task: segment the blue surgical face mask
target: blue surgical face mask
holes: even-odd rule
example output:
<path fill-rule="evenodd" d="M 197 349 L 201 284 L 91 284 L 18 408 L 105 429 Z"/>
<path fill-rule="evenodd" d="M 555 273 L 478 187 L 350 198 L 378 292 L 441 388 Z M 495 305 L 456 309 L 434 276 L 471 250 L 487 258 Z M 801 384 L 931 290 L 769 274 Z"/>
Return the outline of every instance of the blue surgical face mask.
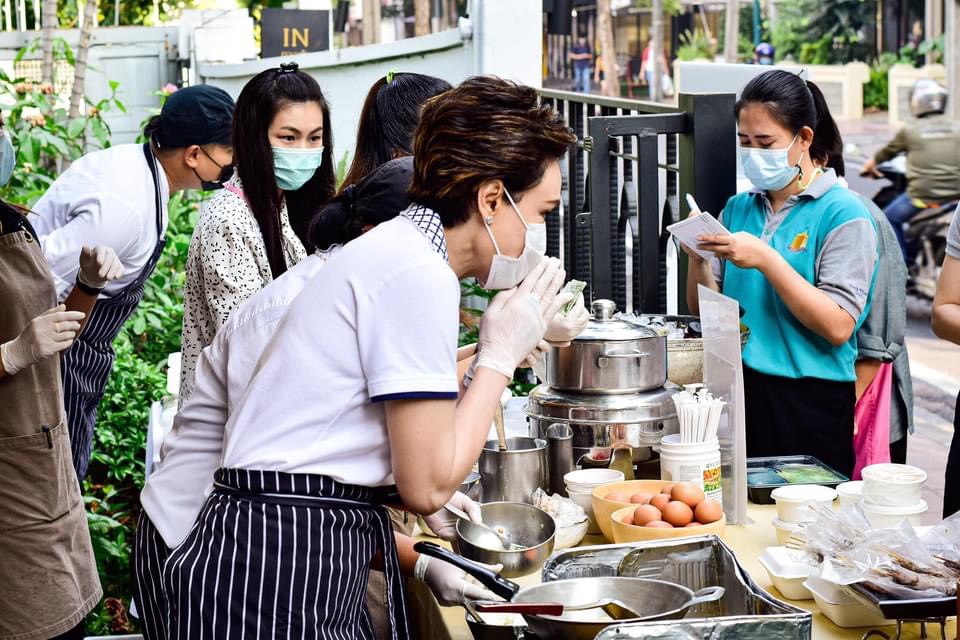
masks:
<path fill-rule="evenodd" d="M 6 186 L 11 178 L 16 162 L 16 152 L 13 146 L 9 132 L 3 131 L 0 135 L 0 186 Z"/>
<path fill-rule="evenodd" d="M 307 149 L 300 149 L 276 147 L 272 147 L 275 178 L 280 189 L 286 191 L 295 191 L 299 189 L 311 179 L 322 161 L 323 147 Z"/>
<path fill-rule="evenodd" d="M 791 165 L 788 158 L 789 152 L 796 140 L 796 135 L 788 147 L 780 149 L 770 149 L 739 147 L 741 161 L 746 177 L 759 189 L 766 191 L 778 191 L 788 186 L 801 173 L 800 164 L 803 154 L 795 165 Z"/>

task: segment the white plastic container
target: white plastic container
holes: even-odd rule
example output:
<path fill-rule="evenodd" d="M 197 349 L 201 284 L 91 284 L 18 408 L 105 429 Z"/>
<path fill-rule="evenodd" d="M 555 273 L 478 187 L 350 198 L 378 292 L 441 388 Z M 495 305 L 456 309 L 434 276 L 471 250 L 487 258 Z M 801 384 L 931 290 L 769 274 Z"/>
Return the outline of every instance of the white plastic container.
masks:
<path fill-rule="evenodd" d="M 597 486 L 624 481 L 625 477 L 623 472 L 614 469 L 592 468 L 572 471 L 564 475 L 564 481 L 567 488 L 579 492 L 590 492 Z"/>
<path fill-rule="evenodd" d="M 866 466 L 862 471 L 863 484 L 863 502 L 878 506 L 899 507 L 916 507 L 922 500 L 922 490 L 927 478 L 926 472 L 919 468 L 910 465 L 889 463 L 884 463 Z"/>
<path fill-rule="evenodd" d="M 917 504 L 907 507 L 878 506 L 863 500 L 860 504 L 861 509 L 872 527 L 880 529 L 893 528 L 900 524 L 902 520 L 906 518 L 912 526 L 916 527 L 921 524 L 923 514 L 928 510 L 927 502 L 920 500 Z"/>
<path fill-rule="evenodd" d="M 803 561 L 803 553 L 781 546 L 776 547 L 768 547 L 759 558 L 759 562 L 766 570 L 774 587 L 778 590 L 783 597 L 792 600 L 807 600 L 813 597 L 803 583 L 816 568 Z"/>
<path fill-rule="evenodd" d="M 829 507 L 837 496 L 837 491 L 831 488 L 818 485 L 787 485 L 773 490 L 771 496 L 775 500 L 779 519 L 785 522 L 794 523 L 804 523 L 816 520 L 816 510 L 809 505 L 820 504 Z"/>
<path fill-rule="evenodd" d="M 660 445 L 661 480 L 673 482 L 687 482 L 695 484 L 703 490 L 706 498 L 722 504 L 721 460 L 718 440 L 702 443 L 684 444 L 680 442 L 680 433 L 663 436 Z"/>
<path fill-rule="evenodd" d="M 863 485 L 863 481 L 849 481 L 836 486 L 836 490 L 839 497 L 839 501 L 841 508 L 847 506 L 860 503 L 862 499 Z"/>
<path fill-rule="evenodd" d="M 783 546 L 794 532 L 800 530 L 802 527 L 798 524 L 785 522 L 777 518 L 773 518 L 772 523 L 776 531 L 776 537 L 779 545 Z"/>
<path fill-rule="evenodd" d="M 804 583 L 804 587 L 811 593 L 821 613 L 829 619 L 837 626 L 842 628 L 873 627 L 892 625 L 897 622 L 884 618 L 879 611 L 863 603 L 839 589 L 835 585 L 816 576 L 810 576 Z"/>

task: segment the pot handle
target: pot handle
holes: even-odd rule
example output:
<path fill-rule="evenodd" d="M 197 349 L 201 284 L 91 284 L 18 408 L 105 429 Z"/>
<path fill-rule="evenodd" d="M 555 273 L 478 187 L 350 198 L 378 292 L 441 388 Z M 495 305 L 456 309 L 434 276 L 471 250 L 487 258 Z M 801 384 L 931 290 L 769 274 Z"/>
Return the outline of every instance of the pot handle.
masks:
<path fill-rule="evenodd" d="M 526 615 L 544 615 L 559 616 L 564 613 L 564 604 L 552 602 L 533 603 L 495 602 L 479 601 L 472 603 L 476 611 L 484 613 L 512 613 Z"/>
<path fill-rule="evenodd" d="M 414 544 L 414 550 L 420 553 L 453 565 L 478 580 L 483 586 L 504 599 L 509 600 L 520 590 L 520 586 L 514 582 L 502 577 L 493 571 L 469 560 L 435 543 L 421 541 Z"/>
<path fill-rule="evenodd" d="M 635 351 L 630 353 L 612 353 L 604 352 L 602 355 L 598 356 L 597 365 L 600 368 L 607 368 L 610 364 L 610 359 L 638 359 L 650 356 L 651 353 Z"/>
<path fill-rule="evenodd" d="M 690 608 L 700 604 L 717 601 L 722 598 L 725 593 L 724 587 L 720 586 L 711 586 L 696 591 L 690 601 L 687 603 L 686 608 Z"/>

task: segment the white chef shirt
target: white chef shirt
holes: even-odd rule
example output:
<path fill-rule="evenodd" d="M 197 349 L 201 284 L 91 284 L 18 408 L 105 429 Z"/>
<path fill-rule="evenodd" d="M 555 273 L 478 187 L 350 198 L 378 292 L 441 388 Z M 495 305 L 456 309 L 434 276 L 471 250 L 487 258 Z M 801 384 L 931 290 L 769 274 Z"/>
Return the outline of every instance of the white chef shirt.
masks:
<path fill-rule="evenodd" d="M 324 475 L 343 483 L 365 486 L 382 486 L 394 483 L 383 400 L 425 398 L 458 398 L 456 367 L 460 289 L 458 278 L 445 260 L 446 249 L 439 215 L 416 206 L 344 246 L 306 285 L 278 325 L 275 336 L 265 350 L 243 398 L 237 404 L 226 424 L 223 466 L 229 468 L 260 469 Z"/>
<path fill-rule="evenodd" d="M 106 245 L 114 249 L 124 269 L 124 275 L 106 285 L 104 293 L 114 295 L 136 280 L 154 252 L 157 242 L 155 198 L 154 183 L 140 144 L 124 144 L 87 154 L 75 161 L 49 188 L 35 205 L 29 219 L 38 234 L 44 255 L 53 274 L 58 296 L 61 302 L 73 288 L 79 267 L 79 255 L 83 246 Z M 157 166 L 161 200 L 162 232 L 166 230 L 169 187 L 164 170 L 158 161 Z"/>
<path fill-rule="evenodd" d="M 212 486 L 213 474 L 221 465 L 224 425 L 251 378 L 257 362 L 289 305 L 332 254 L 332 250 L 308 257 L 251 297 L 234 313 L 208 346 L 203 349 L 197 362 L 194 392 L 175 418 L 173 429 L 163 442 L 160 461 L 147 479 L 141 495 L 141 505 L 169 547 L 178 546 L 189 532 Z"/>

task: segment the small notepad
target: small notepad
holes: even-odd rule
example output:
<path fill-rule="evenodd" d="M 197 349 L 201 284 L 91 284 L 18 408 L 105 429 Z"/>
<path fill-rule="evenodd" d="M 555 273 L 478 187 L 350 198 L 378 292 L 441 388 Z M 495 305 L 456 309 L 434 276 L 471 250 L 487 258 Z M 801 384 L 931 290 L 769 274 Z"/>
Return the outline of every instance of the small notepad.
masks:
<path fill-rule="evenodd" d="M 684 220 L 668 226 L 667 230 L 680 242 L 688 247 L 703 258 L 709 260 L 714 256 L 713 252 L 703 250 L 698 248 L 698 237 L 706 235 L 726 235 L 730 233 L 719 221 L 710 214 L 705 212 L 693 215 Z"/>

